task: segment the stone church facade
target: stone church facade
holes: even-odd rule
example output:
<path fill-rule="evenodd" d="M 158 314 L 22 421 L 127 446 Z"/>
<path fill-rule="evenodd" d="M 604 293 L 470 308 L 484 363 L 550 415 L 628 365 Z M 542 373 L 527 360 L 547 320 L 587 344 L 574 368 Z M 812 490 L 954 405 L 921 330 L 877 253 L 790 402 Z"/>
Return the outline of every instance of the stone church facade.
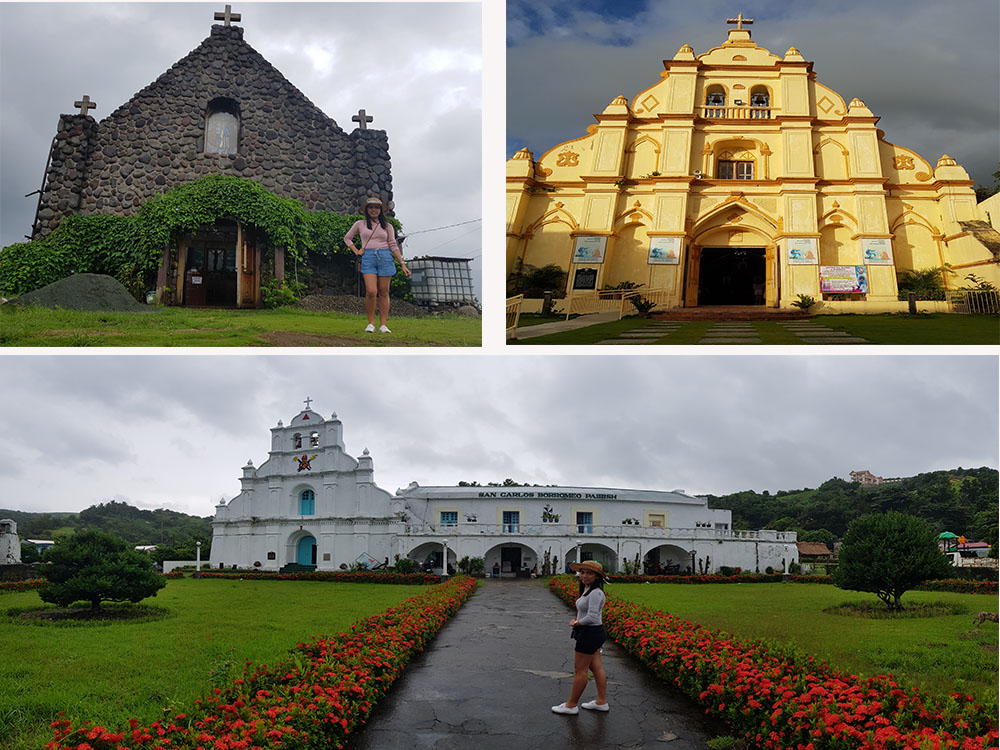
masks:
<path fill-rule="evenodd" d="M 367 449 L 357 458 L 345 452 L 342 423 L 334 413 L 328 420 L 309 408 L 304 409 L 287 426 L 280 421 L 271 431 L 271 447 L 267 460 L 256 468 L 250 460 L 243 469 L 241 494 L 216 506 L 210 561 L 213 567 L 267 570 L 298 569 L 336 570 L 356 562 L 380 564 L 399 555 L 442 571 L 445 555 L 453 568 L 462 557 L 483 557 L 487 570 L 510 576 L 534 569 L 542 571 L 546 558 L 560 570 L 577 559 L 596 559 L 612 572 L 621 572 L 624 559 L 650 570 L 712 572 L 725 565 L 763 573 L 768 567 L 784 573 L 798 558 L 795 532 L 732 530 L 731 511 L 707 508 L 707 500 L 683 492 L 577 487 L 408 486 L 393 495 L 375 485 L 373 460 Z"/>
<path fill-rule="evenodd" d="M 209 38 L 100 122 L 89 113 L 89 98 L 78 101 L 82 113 L 62 115 L 53 141 L 31 239 L 46 237 L 69 214 L 132 215 L 147 199 L 207 175 L 231 175 L 256 181 L 280 197 L 296 199 L 308 209 L 355 214 L 365 197 L 375 195 L 390 204 L 393 197 L 388 141 L 385 131 L 368 128 L 364 109 L 355 118 L 360 126 L 349 133 L 344 131 L 244 40 L 242 28 L 230 24 L 241 16 L 227 12 L 215 15 L 226 23 L 212 26 Z M 284 277 L 284 250 L 260 246 L 255 228 L 224 220 L 182 238 L 165 253 L 156 286 L 178 289 L 175 301 L 184 304 L 257 305 L 262 272 Z M 200 283 L 191 283 L 191 271 Z"/>
<path fill-rule="evenodd" d="M 1000 284 L 1000 255 L 983 241 L 973 184 L 965 170 L 946 154 L 932 164 L 909 148 L 891 143 L 876 125 L 879 119 L 859 98 L 848 101 L 819 81 L 812 65 L 793 47 L 780 57 L 752 42 L 741 13 L 724 44 L 698 55 L 686 44 L 665 65 L 658 81 L 629 100 L 615 97 L 584 136 L 555 146 L 537 158 L 524 148 L 507 162 L 507 274 L 554 264 L 567 272 L 566 295 L 582 298 L 626 281 L 636 283 L 664 309 L 710 305 L 758 305 L 787 309 L 803 294 L 820 301 L 824 312 L 878 312 L 906 310 L 906 302 L 898 302 L 897 271 L 950 267 L 945 280 L 949 288 L 964 286 L 967 273 Z"/>

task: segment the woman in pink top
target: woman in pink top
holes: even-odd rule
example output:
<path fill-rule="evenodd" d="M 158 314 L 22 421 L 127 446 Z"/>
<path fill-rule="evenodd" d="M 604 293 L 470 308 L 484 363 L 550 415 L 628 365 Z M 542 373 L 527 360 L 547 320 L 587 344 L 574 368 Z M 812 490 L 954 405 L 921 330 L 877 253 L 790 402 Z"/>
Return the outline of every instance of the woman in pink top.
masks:
<path fill-rule="evenodd" d="M 393 258 L 398 259 L 405 276 L 412 275 L 403 259 L 395 238 L 393 226 L 385 219 L 383 203 L 377 198 L 369 198 L 364 205 L 365 218 L 354 223 L 344 238 L 348 248 L 361 258 L 361 271 L 365 280 L 366 294 L 365 302 L 368 324 L 365 331 L 370 333 L 375 331 L 374 319 L 377 303 L 380 320 L 379 333 L 391 333 L 386 324 L 389 310 L 389 289 L 392 276 L 397 272 Z M 356 236 L 360 237 L 362 248 L 358 249 L 352 241 Z"/>

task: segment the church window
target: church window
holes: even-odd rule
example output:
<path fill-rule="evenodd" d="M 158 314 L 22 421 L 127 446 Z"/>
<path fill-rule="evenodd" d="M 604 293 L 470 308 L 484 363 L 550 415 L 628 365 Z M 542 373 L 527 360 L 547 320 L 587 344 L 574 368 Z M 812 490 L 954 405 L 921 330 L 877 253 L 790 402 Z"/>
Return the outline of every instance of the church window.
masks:
<path fill-rule="evenodd" d="M 577 512 L 576 516 L 577 520 L 577 531 L 581 534 L 588 534 L 593 533 L 593 512 Z"/>
<path fill-rule="evenodd" d="M 319 445 L 319 432 L 313 432 L 310 436 L 310 446 L 315 447 Z"/>
<path fill-rule="evenodd" d="M 270 560 L 275 560 L 276 558 L 276 553 L 270 550 L 267 554 L 267 559 Z"/>
<path fill-rule="evenodd" d="M 705 112 L 707 118 L 720 118 L 725 117 L 725 113 L 726 96 L 724 88 L 720 85 L 714 85 L 707 88 L 705 102 L 706 108 Z"/>
<path fill-rule="evenodd" d="M 649 514 L 648 518 L 650 527 L 655 527 L 662 528 L 664 525 L 664 514 Z"/>
<path fill-rule="evenodd" d="M 206 113 L 206 121 L 204 141 L 204 152 L 228 155 L 238 154 L 240 116 L 239 104 L 230 98 L 216 98 L 209 103 Z"/>
<path fill-rule="evenodd" d="M 519 511 L 503 511 L 502 515 L 503 533 L 519 533 L 520 529 L 520 516 Z"/>
<path fill-rule="evenodd" d="M 301 492 L 299 500 L 300 511 L 300 515 L 315 515 L 315 493 L 310 489 L 306 489 Z"/>
<path fill-rule="evenodd" d="M 717 170 L 717 179 L 740 180 L 750 180 L 754 179 L 753 161 L 741 161 L 719 160 Z"/>
<path fill-rule="evenodd" d="M 300 433 L 295 433 L 292 437 L 292 441 L 293 449 L 300 449 L 302 446 L 302 437 Z"/>
<path fill-rule="evenodd" d="M 440 524 L 443 526 L 458 526 L 458 511 L 440 511 Z"/>

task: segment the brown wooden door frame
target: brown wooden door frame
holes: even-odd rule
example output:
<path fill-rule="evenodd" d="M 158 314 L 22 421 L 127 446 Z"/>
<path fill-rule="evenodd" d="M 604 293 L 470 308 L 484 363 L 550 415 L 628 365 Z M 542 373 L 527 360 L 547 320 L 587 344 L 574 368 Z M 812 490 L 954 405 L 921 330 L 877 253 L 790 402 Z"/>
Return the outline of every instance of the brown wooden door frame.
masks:
<path fill-rule="evenodd" d="M 692 243 L 689 246 L 687 254 L 686 273 L 686 279 L 684 295 L 684 307 L 698 307 L 698 287 L 700 270 L 701 250 L 701 246 Z"/>

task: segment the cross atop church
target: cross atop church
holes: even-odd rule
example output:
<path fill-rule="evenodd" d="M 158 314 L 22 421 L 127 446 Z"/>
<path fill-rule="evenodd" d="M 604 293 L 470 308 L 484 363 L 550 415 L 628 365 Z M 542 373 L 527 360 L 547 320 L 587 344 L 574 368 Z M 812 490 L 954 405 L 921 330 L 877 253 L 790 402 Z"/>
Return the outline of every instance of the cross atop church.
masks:
<path fill-rule="evenodd" d="M 367 123 L 372 122 L 374 117 L 367 115 L 365 109 L 360 109 L 358 114 L 352 117 L 352 122 L 358 122 L 361 129 L 367 129 Z"/>
<path fill-rule="evenodd" d="M 738 30 L 743 30 L 743 24 L 749 25 L 753 24 L 753 19 L 743 17 L 742 13 L 739 13 L 736 18 L 727 18 L 727 24 L 736 24 Z"/>
<path fill-rule="evenodd" d="M 74 102 L 74 106 L 80 108 L 82 115 L 87 115 L 88 110 L 92 108 L 96 109 L 97 104 L 89 99 L 89 95 L 84 95 L 82 100 Z"/>
<path fill-rule="evenodd" d="M 309 410 L 312 400 L 311 398 L 307 397 L 304 402 L 306 406 L 306 409 Z"/>
<path fill-rule="evenodd" d="M 214 16 L 214 20 L 223 20 L 226 27 L 230 26 L 232 21 L 239 22 L 241 19 L 241 14 L 237 13 L 231 13 L 231 5 L 226 4 L 224 12 L 215 12 Z"/>

